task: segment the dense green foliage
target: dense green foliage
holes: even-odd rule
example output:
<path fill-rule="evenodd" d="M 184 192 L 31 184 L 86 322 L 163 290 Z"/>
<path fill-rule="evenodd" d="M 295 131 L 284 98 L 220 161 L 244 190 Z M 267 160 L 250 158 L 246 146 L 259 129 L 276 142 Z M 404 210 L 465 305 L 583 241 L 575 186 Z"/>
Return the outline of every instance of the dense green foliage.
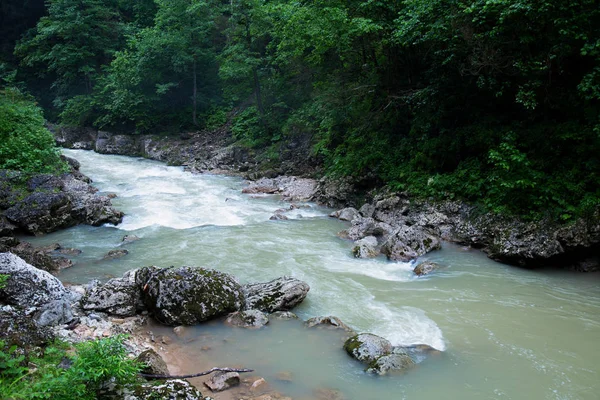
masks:
<path fill-rule="evenodd" d="M 273 152 L 279 144 L 300 137 L 312 137 L 314 155 L 321 158 L 328 173 L 354 176 L 367 188 L 383 184 L 421 196 L 468 199 L 497 212 L 517 213 L 530 218 L 550 217 L 568 220 L 600 204 L 600 9 L 596 0 L 551 1 L 525 0 L 312 0 L 300 2 L 287 0 L 139 0 L 134 3 L 116 0 L 49 0 L 48 13 L 15 47 L 21 62 L 19 78 L 26 81 L 33 93 L 53 94 L 53 106 L 47 111 L 61 115 L 63 122 L 136 132 L 212 127 L 225 116 L 233 115 L 232 132 L 241 143 Z M 46 92 L 39 89 L 40 76 L 49 81 Z"/>
<path fill-rule="evenodd" d="M 0 89 L 0 169 L 10 169 L 31 172 L 57 173 L 65 170 L 66 166 L 61 160 L 52 135 L 45 127 L 42 112 L 35 104 L 32 98 L 27 97 L 15 88 Z"/>
<path fill-rule="evenodd" d="M 3 289 L 6 285 L 7 281 L 9 277 L 9 275 L 4 274 L 0 274 L 0 289 Z"/>
<path fill-rule="evenodd" d="M 105 384 L 110 381 L 116 384 L 124 384 L 134 382 L 142 366 L 127 357 L 127 352 L 123 344 L 123 336 L 109 338 L 76 344 L 74 354 L 70 353 L 68 344 L 59 342 L 44 349 L 42 357 L 32 358 L 24 365 L 25 358 L 15 346 L 7 349 L 4 343 L 0 342 L 0 399 L 55 399 L 59 400 L 92 399 L 97 398 L 97 392 Z M 70 366 L 66 368 L 59 365 L 65 364 L 65 360 L 69 360 Z"/>

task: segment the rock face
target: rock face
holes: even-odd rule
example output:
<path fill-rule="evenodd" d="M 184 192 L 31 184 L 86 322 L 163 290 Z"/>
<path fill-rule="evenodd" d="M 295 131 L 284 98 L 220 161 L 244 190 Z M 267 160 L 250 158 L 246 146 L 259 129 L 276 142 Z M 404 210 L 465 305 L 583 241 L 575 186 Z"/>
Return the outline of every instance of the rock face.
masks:
<path fill-rule="evenodd" d="M 136 272 L 136 283 L 141 286 L 143 302 L 148 309 L 153 312 L 156 319 L 165 325 L 191 325 L 241 309 L 244 304 L 244 294 L 241 287 L 232 276 L 218 271 L 203 268 L 185 267 L 164 269 L 154 267 L 145 267 Z"/>
<path fill-rule="evenodd" d="M 29 309 L 33 307 L 35 311 L 35 320 L 41 325 L 49 325 L 67 322 L 73 318 L 70 309 L 70 302 L 71 294 L 62 284 L 59 280 L 47 272 L 38 269 L 28 264 L 23 260 L 11 253 L 0 253 L 0 274 L 10 275 L 6 287 L 0 290 L 0 302 L 11 305 Z"/>
<path fill-rule="evenodd" d="M 128 135 L 116 135 L 109 132 L 98 131 L 94 150 L 99 153 L 104 154 L 114 154 L 136 156 L 141 156 L 142 154 L 141 143 L 135 137 Z"/>
<path fill-rule="evenodd" d="M 134 316 L 136 312 L 143 309 L 143 304 L 141 298 L 141 289 L 138 283 L 136 283 L 136 270 L 126 272 L 122 278 L 115 278 L 110 280 L 103 285 L 97 284 L 90 285 L 80 302 L 83 309 L 87 311 L 96 311 L 105 312 L 109 314 L 123 317 L 128 316 Z"/>
<path fill-rule="evenodd" d="M 337 218 L 343 221 L 352 221 L 356 218 L 360 216 L 359 211 L 354 208 L 350 207 L 333 212 L 330 216 L 336 218 Z"/>
<path fill-rule="evenodd" d="M 271 313 L 277 311 L 285 311 L 290 310 L 302 302 L 305 298 L 310 288 L 308 284 L 302 281 L 289 277 L 285 276 L 265 283 L 257 283 L 244 285 L 243 289 L 246 297 L 246 309 L 256 309 L 265 312 Z"/>
<path fill-rule="evenodd" d="M 55 249 L 49 248 L 36 248 L 30 243 L 22 241 L 12 237 L 0 237 L 0 252 L 10 252 L 18 256 L 31 265 L 37 268 L 48 272 L 55 273 L 62 269 L 72 266 L 72 261 L 63 257 L 50 256 L 51 253 L 57 253 L 62 254 L 67 251 L 72 249 L 63 249 L 59 247 Z"/>
<path fill-rule="evenodd" d="M 393 349 L 392 344 L 387 339 L 368 333 L 363 333 L 349 338 L 344 345 L 344 349 L 352 357 L 362 362 L 369 364 L 375 361 L 380 357 L 391 353 Z"/>
<path fill-rule="evenodd" d="M 211 391 L 216 392 L 220 392 L 240 384 L 240 377 L 239 373 L 235 372 L 224 372 L 220 371 L 215 373 L 209 380 L 204 383 Z"/>
<path fill-rule="evenodd" d="M 235 312 L 229 315 L 226 320 L 225 323 L 232 326 L 244 328 L 254 329 L 258 329 L 268 324 L 269 320 L 268 316 L 264 313 L 258 310 L 247 310 L 245 311 L 241 311 Z"/>
<path fill-rule="evenodd" d="M 429 235 L 422 230 L 411 226 L 403 226 L 392 233 L 385 243 L 382 245 L 381 252 L 387 256 L 391 260 L 402 261 L 406 262 L 414 259 L 433 250 L 441 248 L 439 240 L 433 236 Z"/>
<path fill-rule="evenodd" d="M 42 234 L 69 227 L 82 223 L 97 226 L 107 223 L 116 224 L 121 222 L 123 214 L 112 208 L 109 197 L 95 195 L 95 189 L 75 174 L 73 169 L 73 173 L 56 176 L 45 174 L 34 175 L 9 171 L 0 171 L 0 196 L 4 198 L 0 203 L 0 226 L 6 235 L 18 231 L 30 234 Z"/>

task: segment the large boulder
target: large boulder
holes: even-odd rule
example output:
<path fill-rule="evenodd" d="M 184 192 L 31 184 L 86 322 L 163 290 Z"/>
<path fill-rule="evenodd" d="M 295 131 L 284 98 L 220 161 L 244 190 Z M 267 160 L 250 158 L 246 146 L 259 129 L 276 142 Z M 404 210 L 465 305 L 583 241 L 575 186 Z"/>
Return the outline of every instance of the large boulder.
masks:
<path fill-rule="evenodd" d="M 244 285 L 243 288 L 246 298 L 246 309 L 255 309 L 271 313 L 277 311 L 286 311 L 290 310 L 302 302 L 305 298 L 310 288 L 307 283 L 291 277 L 284 276 L 265 283 L 257 283 Z"/>
<path fill-rule="evenodd" d="M 148 309 L 153 312 L 156 319 L 160 322 L 167 325 L 191 325 L 241 309 L 244 304 L 244 294 L 241 287 L 231 275 L 219 271 L 202 268 L 185 266 L 178 268 L 168 268 L 146 267 L 136 271 L 136 283 L 141 286 L 143 302 Z"/>
<path fill-rule="evenodd" d="M 352 207 L 348 207 L 334 212 L 330 214 L 330 217 L 338 218 L 339 220 L 346 221 L 353 221 L 355 218 L 360 217 L 359 211 Z"/>
<path fill-rule="evenodd" d="M 363 333 L 352 337 L 347 340 L 344 345 L 344 348 L 349 355 L 358 360 L 364 363 L 369 364 L 375 361 L 380 357 L 391 353 L 393 349 L 392 344 L 386 339 L 370 333 Z"/>
<path fill-rule="evenodd" d="M 70 307 L 72 295 L 57 278 L 45 271 L 40 270 L 28 264 L 17 256 L 11 253 L 0 253 L 0 273 L 9 276 L 6 286 L 0 290 L 0 303 L 16 306 L 20 308 L 31 310 L 37 323 L 41 325 L 51 325 L 69 322 L 73 317 Z"/>
<path fill-rule="evenodd" d="M 112 208 L 109 197 L 96 195 L 96 190 L 83 180 L 72 174 L 66 174 L 59 176 L 47 174 L 12 174 L 0 172 L 0 196 L 6 199 L 0 203 L 2 231 L 20 231 L 31 234 L 42 234 L 73 226 L 81 223 L 98 226 L 106 223 L 117 224 L 121 222 L 123 213 Z"/>
<path fill-rule="evenodd" d="M 92 285 L 87 290 L 81 301 L 82 308 L 87 311 L 98 311 L 122 317 L 136 315 L 136 312 L 143 309 L 143 305 L 141 297 L 141 289 L 138 283 L 136 283 L 136 270 L 125 272 L 122 278 L 114 278 L 102 285 L 98 284 Z"/>
<path fill-rule="evenodd" d="M 438 239 L 426 233 L 421 229 L 411 226 L 402 226 L 393 233 L 382 246 L 381 251 L 384 254 L 391 260 L 408 262 L 416 258 L 433 250 L 442 248 Z"/>
<path fill-rule="evenodd" d="M 159 380 L 116 387 L 110 387 L 106 389 L 100 394 L 99 398 L 110 400 L 140 400 L 157 399 L 180 400 L 205 400 L 204 396 L 191 384 L 188 381 L 180 379 L 172 379 L 164 381 Z"/>
<path fill-rule="evenodd" d="M 204 383 L 210 390 L 214 392 L 218 392 L 223 391 L 240 384 L 240 377 L 239 373 L 235 372 L 227 372 L 219 371 L 214 374 L 209 380 Z"/>

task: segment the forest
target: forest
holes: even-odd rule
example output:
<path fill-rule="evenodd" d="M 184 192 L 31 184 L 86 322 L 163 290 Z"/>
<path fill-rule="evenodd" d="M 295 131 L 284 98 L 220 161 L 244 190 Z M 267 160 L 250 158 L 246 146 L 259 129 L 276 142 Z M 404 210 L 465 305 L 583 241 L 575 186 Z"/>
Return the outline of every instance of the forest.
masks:
<path fill-rule="evenodd" d="M 39 137 L 42 115 L 51 122 L 136 134 L 210 130 L 229 122 L 236 141 L 255 150 L 276 153 L 281 146 L 297 137 L 309 137 L 314 157 L 329 176 L 349 176 L 367 189 L 384 186 L 416 196 L 437 199 L 460 199 L 481 205 L 482 210 L 516 215 L 529 220 L 547 218 L 567 222 L 590 214 L 600 203 L 600 8 L 597 0 L 552 1 L 548 0 L 227 0 L 3 0 L 0 6 L 0 139 L 14 148 L 0 153 L 0 168 L 41 169 L 36 155 L 19 161 L 14 149 L 25 138 Z"/>

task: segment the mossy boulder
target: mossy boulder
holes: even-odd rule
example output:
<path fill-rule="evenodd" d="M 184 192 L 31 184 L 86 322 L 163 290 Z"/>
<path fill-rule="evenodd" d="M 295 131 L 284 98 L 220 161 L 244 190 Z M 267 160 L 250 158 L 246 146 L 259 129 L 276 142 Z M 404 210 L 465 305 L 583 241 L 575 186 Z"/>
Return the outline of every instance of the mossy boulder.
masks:
<path fill-rule="evenodd" d="M 144 367 L 141 371 L 143 374 L 169 376 L 169 371 L 166 363 L 160 355 L 153 349 L 149 349 L 144 351 L 136 357 L 136 360 L 144 365 Z M 153 380 L 157 378 L 145 378 L 149 380 Z"/>
<path fill-rule="evenodd" d="M 167 325 L 192 325 L 242 309 L 244 305 L 244 294 L 241 287 L 231 275 L 211 269 L 184 266 L 179 268 L 168 268 L 146 267 L 136 271 L 136 282 L 141 288 L 143 301 L 148 310 L 152 312 L 158 321 Z"/>
<path fill-rule="evenodd" d="M 362 333 L 348 339 L 344 345 L 344 349 L 352 357 L 366 364 L 370 364 L 377 360 L 379 357 L 390 354 L 392 352 L 393 348 L 392 344 L 386 339 L 370 333 Z"/>
<path fill-rule="evenodd" d="M 412 367 L 416 364 L 411 357 L 406 352 L 394 350 L 393 353 L 379 357 L 369 365 L 366 371 L 380 375 L 384 375 L 390 372 L 404 372 Z"/>
<path fill-rule="evenodd" d="M 247 284 L 243 288 L 246 298 L 246 309 L 254 309 L 270 313 L 277 311 L 286 311 L 290 310 L 302 302 L 305 298 L 310 288 L 308 284 L 295 278 L 284 276 L 268 282 L 262 283 Z"/>

